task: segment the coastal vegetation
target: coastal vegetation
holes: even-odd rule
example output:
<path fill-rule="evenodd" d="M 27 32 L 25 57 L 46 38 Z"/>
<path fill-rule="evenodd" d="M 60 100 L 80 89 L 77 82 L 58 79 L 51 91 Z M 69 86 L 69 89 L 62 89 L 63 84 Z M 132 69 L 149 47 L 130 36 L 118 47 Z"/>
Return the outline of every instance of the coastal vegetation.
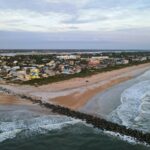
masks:
<path fill-rule="evenodd" d="M 31 85 L 37 86 L 42 85 L 48 84 L 52 83 L 66 80 L 74 78 L 78 78 L 78 77 L 82 78 L 94 75 L 100 73 L 111 71 L 124 68 L 126 67 L 138 65 L 146 63 L 150 63 L 150 60 L 146 60 L 148 61 L 138 62 L 133 62 L 128 64 L 124 64 L 112 66 L 107 66 L 109 67 L 99 69 L 91 68 L 92 69 L 86 68 L 79 73 L 72 74 L 66 75 L 68 74 L 62 74 L 49 77 L 45 78 L 35 79 L 27 81 L 21 82 L 19 82 L 20 84 Z"/>

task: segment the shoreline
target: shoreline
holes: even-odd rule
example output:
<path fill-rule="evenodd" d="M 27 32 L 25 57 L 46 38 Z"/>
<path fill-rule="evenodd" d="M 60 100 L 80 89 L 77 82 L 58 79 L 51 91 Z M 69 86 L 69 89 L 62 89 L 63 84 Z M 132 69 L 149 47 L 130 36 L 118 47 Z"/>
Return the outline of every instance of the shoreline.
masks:
<path fill-rule="evenodd" d="M 89 100 L 84 106 L 80 108 L 80 111 L 83 112 L 87 113 L 88 112 L 95 115 L 105 118 L 107 118 L 108 115 L 115 110 L 118 106 L 122 104 L 121 101 L 121 96 L 124 91 L 129 88 L 133 85 L 141 81 L 137 79 L 140 75 L 135 77 L 115 85 L 106 90 L 102 92 L 98 93 Z"/>
<path fill-rule="evenodd" d="M 96 102 L 91 99 L 95 96 L 100 93 L 101 93 L 105 92 L 114 87 L 120 84 L 131 80 L 150 69 L 150 63 L 146 64 L 144 64 L 121 69 L 108 72 L 102 73 L 88 77 L 89 78 L 85 77 L 85 79 L 81 78 L 71 79 L 59 82 L 41 86 L 37 87 L 29 86 L 24 86 L 11 84 L 7 85 L 1 84 L 0 86 L 10 90 L 13 92 L 18 94 L 22 94 L 42 99 L 43 102 L 46 102 L 59 105 L 73 109 L 82 111 L 82 108 L 86 108 L 84 106 L 89 102 L 90 102 L 94 104 Z M 89 109 L 87 111 L 92 113 Z M 86 82 L 88 79 L 88 83 Z"/>
<path fill-rule="evenodd" d="M 22 98 L 17 95 L 12 94 L 8 94 L 4 92 L 0 92 L 0 112 L 5 112 L 6 110 L 6 114 L 8 112 L 24 111 L 26 114 L 26 112 L 30 112 L 31 114 L 33 113 L 39 115 L 54 115 L 51 110 L 44 108 L 43 108 L 40 106 L 30 101 L 26 101 L 28 100 Z"/>
<path fill-rule="evenodd" d="M 91 101 L 89 100 L 93 98 L 91 97 L 93 97 L 98 93 L 100 93 L 115 85 L 126 81 L 132 78 L 133 77 L 120 77 L 122 78 L 115 79 L 111 81 L 100 86 L 96 87 L 92 89 L 88 89 L 88 87 L 86 91 L 82 93 L 78 93 L 76 92 L 66 96 L 62 96 L 57 98 L 51 99 L 50 102 L 52 102 L 58 105 L 59 105 L 71 108 L 71 109 L 75 109 L 75 110 L 79 109 L 84 106 L 87 102 L 87 101 Z M 81 100 L 78 102 L 76 101 Z"/>
<path fill-rule="evenodd" d="M 104 108 L 102 109 L 103 111 L 99 111 L 102 113 L 95 113 L 96 109 L 93 107 L 89 106 L 90 105 L 97 105 L 96 101 L 92 99 L 94 99 L 99 93 L 99 97 L 102 93 L 108 92 L 111 88 L 112 89 L 116 88 L 116 86 L 119 86 L 119 89 L 122 89 L 122 86 L 124 90 L 127 86 L 122 85 L 123 84 L 126 84 L 127 82 L 131 82 L 130 84 L 131 86 L 133 82 L 131 81 L 133 80 L 137 77 L 144 73 L 148 70 L 150 69 L 150 67 L 147 69 L 136 68 L 135 70 L 130 71 L 126 73 L 124 72 L 126 69 L 125 70 L 123 69 L 123 72 L 116 76 L 117 77 L 112 76 L 106 82 L 107 78 L 103 81 L 105 82 L 100 82 L 100 83 L 94 86 L 95 83 L 90 85 L 87 85 L 86 90 L 83 92 L 76 92 L 63 96 L 57 97 L 53 99 L 50 100 L 50 102 L 66 107 L 68 107 L 72 109 L 79 110 L 83 112 L 89 113 L 90 112 L 92 114 L 102 116 L 108 114 L 108 113 L 110 109 L 110 107 L 107 113 L 103 112 L 106 108 L 108 103 L 113 103 L 112 105 L 115 103 L 117 104 L 114 106 L 116 107 L 110 106 L 114 108 L 110 110 L 112 110 L 116 108 L 120 103 L 120 99 L 115 101 L 114 98 L 111 100 L 110 99 L 113 95 L 114 94 L 111 90 L 111 95 L 109 99 L 109 101 L 103 97 L 104 99 L 98 104 L 100 105 L 105 101 L 107 101 L 107 104 L 105 102 Z M 119 95 L 120 94 L 122 90 L 118 93 L 115 93 Z M 98 111 L 98 109 L 100 109 L 101 108 L 96 106 Z M 130 67 L 129 69 L 131 69 Z M 122 69 L 121 70 L 118 71 L 121 71 Z M 106 97 L 106 94 L 105 95 Z M 117 97 L 118 99 L 118 96 Z M 87 106 L 88 104 L 88 107 Z"/>
<path fill-rule="evenodd" d="M 73 110 L 69 108 L 63 107 L 58 105 L 54 105 L 49 103 L 46 103 L 39 99 L 37 99 L 27 96 L 18 94 L 18 96 L 25 99 L 35 103 L 46 108 L 51 109 L 53 113 L 57 113 L 61 115 L 63 115 L 77 119 L 78 119 L 82 120 L 88 124 L 94 125 L 93 126 L 94 128 L 98 128 L 102 130 L 103 131 L 114 133 L 118 134 L 117 135 L 117 136 L 121 136 L 126 135 L 124 136 L 135 138 L 133 139 L 137 142 L 143 143 L 141 144 L 149 145 L 150 143 L 149 139 L 150 135 L 149 133 L 142 132 L 142 131 L 126 127 L 127 126 L 120 125 L 116 123 L 111 122 L 107 120 L 90 114 L 88 114 Z M 13 91 L 8 90 L 3 88 L 2 90 L 6 92 L 6 93 L 10 93 L 13 95 L 15 94 L 11 92 Z"/>
<path fill-rule="evenodd" d="M 32 105 L 32 103 L 28 101 L 26 101 L 18 97 L 11 94 L 7 94 L 3 92 L 1 92 L 0 95 L 0 105 L 24 105 L 28 106 Z"/>

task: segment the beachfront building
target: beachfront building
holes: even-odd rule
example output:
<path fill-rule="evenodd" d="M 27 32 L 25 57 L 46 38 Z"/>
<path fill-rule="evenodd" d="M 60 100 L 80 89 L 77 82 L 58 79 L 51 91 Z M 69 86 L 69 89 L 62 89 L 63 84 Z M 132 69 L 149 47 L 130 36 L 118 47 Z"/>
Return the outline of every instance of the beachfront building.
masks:
<path fill-rule="evenodd" d="M 39 75 L 39 69 L 35 68 L 34 68 L 30 70 L 30 75 L 31 79 L 36 79 L 40 78 Z"/>
<path fill-rule="evenodd" d="M 23 81 L 30 80 L 30 76 L 26 74 L 26 72 L 22 70 L 21 71 L 17 71 L 16 74 L 17 78 L 16 79 Z"/>
<path fill-rule="evenodd" d="M 62 74 L 73 74 L 73 70 L 71 69 L 69 65 L 64 65 L 66 66 L 63 66 L 62 70 Z"/>
<path fill-rule="evenodd" d="M 147 57 L 141 57 L 141 60 L 139 61 L 146 61 L 147 59 Z"/>
<path fill-rule="evenodd" d="M 129 60 L 125 59 L 123 59 L 123 64 L 129 64 Z"/>
<path fill-rule="evenodd" d="M 118 65 L 128 64 L 129 62 L 129 60 L 122 58 L 114 58 L 115 64 Z"/>
<path fill-rule="evenodd" d="M 56 64 L 54 60 L 51 61 L 45 65 L 49 66 L 53 68 L 55 68 Z"/>
<path fill-rule="evenodd" d="M 89 67 L 95 67 L 100 64 L 100 60 L 94 59 L 90 59 L 88 63 Z"/>

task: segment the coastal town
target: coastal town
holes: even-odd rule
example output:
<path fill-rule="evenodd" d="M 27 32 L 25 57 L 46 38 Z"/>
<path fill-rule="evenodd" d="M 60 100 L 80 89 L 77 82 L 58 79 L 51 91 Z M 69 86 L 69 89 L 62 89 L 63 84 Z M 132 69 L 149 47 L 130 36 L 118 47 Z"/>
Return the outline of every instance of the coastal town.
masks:
<path fill-rule="evenodd" d="M 0 150 L 150 150 L 150 0 L 0 0 Z"/>
<path fill-rule="evenodd" d="M 9 56 L 0 54 L 0 80 L 4 80 L 8 81 L 17 82 L 31 81 L 31 80 L 48 78 L 61 75 L 75 75 L 80 74 L 83 72 L 87 71 L 87 70 L 91 72 L 105 70 L 116 67 L 117 66 L 127 66 L 133 64 L 139 64 L 143 63 L 148 62 L 150 61 L 150 53 L 140 52 L 142 53 L 127 53 L 123 52 L 119 53 L 113 53 L 109 52 L 111 53 L 93 53 L 95 54 L 89 53 L 73 53 L 51 54 L 45 54 L 41 55 L 37 54 L 21 55 L 15 55 Z"/>
<path fill-rule="evenodd" d="M 121 105 L 121 100 L 125 101 L 128 100 L 128 96 L 138 93 L 144 94 L 139 91 L 145 91 L 149 90 L 149 77 L 150 61 L 150 52 L 119 52 L 79 53 L 45 53 L 41 54 L 37 52 L 31 53 L 0 53 L 0 76 L 1 80 L 0 83 L 1 99 L 0 104 L 7 107 L 8 106 L 14 107 L 15 111 L 18 106 L 21 106 L 21 113 L 25 107 L 31 111 L 32 109 L 42 112 L 56 114 L 63 115 L 77 119 L 80 119 L 96 128 L 115 132 L 132 137 L 141 142 L 150 143 L 149 138 L 150 136 L 149 131 L 149 127 L 145 126 L 144 122 L 142 127 L 138 130 L 137 128 L 130 127 L 113 120 L 112 112 L 117 111 L 119 107 L 123 105 L 123 102 Z M 131 100 L 133 101 L 128 102 L 130 109 L 122 109 L 127 113 L 137 109 L 137 103 L 133 104 L 140 95 Z M 144 95 L 142 100 L 147 102 L 148 95 Z M 123 94 L 125 91 L 130 93 L 125 98 Z M 44 127 L 50 126 L 46 118 L 46 126 L 44 121 Z M 40 128 L 41 130 L 41 125 L 39 123 Z M 132 90 L 133 87 L 135 91 Z M 31 127 L 32 129 L 32 122 Z"/>

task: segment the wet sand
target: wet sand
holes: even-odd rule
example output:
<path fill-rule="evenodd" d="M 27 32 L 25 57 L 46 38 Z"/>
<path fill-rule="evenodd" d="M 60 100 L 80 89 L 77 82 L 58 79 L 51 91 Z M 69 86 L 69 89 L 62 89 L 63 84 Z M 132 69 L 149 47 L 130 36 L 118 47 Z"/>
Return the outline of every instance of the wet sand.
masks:
<path fill-rule="evenodd" d="M 0 93 L 0 105 L 32 105 L 32 103 L 28 101 L 27 101 L 15 96 L 2 93 Z"/>
<path fill-rule="evenodd" d="M 106 90 L 111 87 L 115 85 L 130 79 L 132 77 L 124 77 L 116 79 L 115 79 L 107 83 L 97 87 L 90 89 L 89 90 L 87 86 L 87 90 L 85 92 L 81 93 L 76 92 L 72 94 L 65 96 L 60 97 L 53 99 L 49 100 L 51 101 L 54 101 L 55 104 L 58 104 L 63 106 L 68 107 L 72 109 L 78 109 L 84 106 L 87 102 L 89 100 L 98 93 L 99 93 Z"/>
<path fill-rule="evenodd" d="M 82 107 L 80 109 L 81 112 L 87 112 L 95 115 L 98 116 L 102 117 L 107 118 L 107 116 L 121 104 L 121 95 L 123 92 L 125 90 L 130 87 L 134 84 L 138 82 L 136 78 L 132 78 L 131 80 L 128 80 L 124 82 L 117 84 L 102 92 L 98 93 L 94 96 Z"/>
<path fill-rule="evenodd" d="M 5 112 L 14 111 L 24 111 L 33 112 L 37 114 L 41 114 L 39 115 L 44 114 L 42 115 L 55 114 L 51 112 L 51 110 L 44 108 L 40 108 L 42 107 L 36 104 L 33 104 L 32 102 L 25 100 L 27 99 L 22 99 L 18 97 L 13 95 L 7 94 L 1 92 L 0 95 L 0 112 L 2 112 L 7 111 Z"/>

